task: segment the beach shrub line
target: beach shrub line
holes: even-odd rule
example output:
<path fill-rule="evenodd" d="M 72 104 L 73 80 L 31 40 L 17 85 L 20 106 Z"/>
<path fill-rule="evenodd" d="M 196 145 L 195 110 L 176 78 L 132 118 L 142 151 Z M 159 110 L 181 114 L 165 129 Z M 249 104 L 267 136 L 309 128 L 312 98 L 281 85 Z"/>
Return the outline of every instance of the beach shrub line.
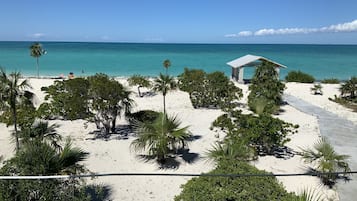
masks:
<path fill-rule="evenodd" d="M 313 76 L 303 72 L 299 70 L 300 71 L 290 71 L 285 78 L 285 79 L 287 82 L 291 82 L 308 83 L 312 83 L 316 80 L 315 79 Z"/>
<path fill-rule="evenodd" d="M 328 79 L 323 79 L 321 82 L 321 83 L 326 84 L 339 84 L 340 82 L 341 81 L 336 78 L 326 78 Z"/>

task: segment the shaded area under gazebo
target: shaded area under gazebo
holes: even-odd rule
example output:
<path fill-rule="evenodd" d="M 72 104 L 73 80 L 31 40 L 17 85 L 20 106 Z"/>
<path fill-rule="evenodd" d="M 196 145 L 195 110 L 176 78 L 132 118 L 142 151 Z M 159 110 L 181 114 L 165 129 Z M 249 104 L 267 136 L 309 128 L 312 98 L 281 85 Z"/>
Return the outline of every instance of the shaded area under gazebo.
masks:
<path fill-rule="evenodd" d="M 231 66 L 232 70 L 231 78 L 236 81 L 240 83 L 245 83 L 244 78 L 244 68 L 247 67 L 255 67 L 259 65 L 264 61 L 274 64 L 279 76 L 280 68 L 287 68 L 286 66 L 273 61 L 261 56 L 251 55 L 249 54 L 231 61 L 226 64 L 230 66 Z"/>

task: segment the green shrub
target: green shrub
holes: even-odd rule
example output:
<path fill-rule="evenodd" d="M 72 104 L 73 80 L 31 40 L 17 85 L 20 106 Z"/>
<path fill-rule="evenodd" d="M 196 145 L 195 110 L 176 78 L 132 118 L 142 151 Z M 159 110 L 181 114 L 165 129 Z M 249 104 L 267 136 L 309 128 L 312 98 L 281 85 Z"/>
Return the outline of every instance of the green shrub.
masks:
<path fill-rule="evenodd" d="M 183 189 L 181 194 L 175 197 L 175 201 L 189 201 L 193 200 L 198 201 L 204 201 L 227 200 L 236 201 L 234 200 L 265 201 L 267 200 L 272 201 L 276 200 L 283 201 L 290 201 L 299 198 L 299 197 L 292 193 L 288 193 L 278 181 L 275 177 L 210 177 L 203 176 L 192 179 L 182 186 Z M 247 163 L 236 160 L 224 160 L 219 163 L 217 168 L 208 173 L 211 174 L 267 174 L 267 172 L 257 169 Z"/>
<path fill-rule="evenodd" d="M 152 110 L 142 110 L 137 112 L 129 114 L 127 117 L 127 119 L 131 125 L 136 124 L 134 123 L 138 121 L 140 122 L 147 123 L 151 123 L 155 121 L 159 116 L 160 113 Z"/>
<path fill-rule="evenodd" d="M 248 97 L 248 105 L 251 110 L 256 113 L 267 113 L 271 114 L 276 112 L 279 108 L 282 101 L 282 96 L 285 86 L 279 79 L 277 71 L 275 69 L 274 65 L 268 62 L 263 62 L 256 70 L 252 80 L 252 84 L 249 87 L 250 93 Z"/>
<path fill-rule="evenodd" d="M 340 82 L 338 79 L 334 78 L 329 78 L 328 79 L 324 79 L 320 82 L 322 83 L 327 84 L 339 84 Z"/>
<path fill-rule="evenodd" d="M 191 102 L 194 108 L 221 108 L 222 110 L 226 110 L 230 108 L 234 108 L 236 105 L 236 101 L 242 97 L 242 90 L 234 85 L 224 73 L 222 72 L 205 73 L 204 71 L 195 69 L 189 69 L 185 68 L 185 72 L 178 76 L 178 85 L 180 89 L 189 93 Z"/>
<path fill-rule="evenodd" d="M 61 81 L 57 81 L 52 85 L 48 87 L 43 87 L 40 89 L 46 93 L 45 100 L 49 101 L 42 104 L 39 108 L 38 115 L 43 118 L 61 118 L 71 120 L 87 118 L 91 115 L 89 111 L 88 105 L 88 101 L 89 97 L 88 95 L 89 83 L 87 79 L 81 78 L 76 78 L 68 80 Z"/>
<path fill-rule="evenodd" d="M 290 71 L 286 77 L 285 78 L 285 79 L 287 82 L 291 82 L 308 83 L 312 83 L 316 80 L 315 79 L 313 76 L 303 72 L 299 71 Z"/>
<path fill-rule="evenodd" d="M 239 111 L 233 111 L 226 114 L 222 115 L 215 120 L 212 124 L 212 126 L 217 128 L 223 130 L 227 135 L 224 142 L 228 142 L 231 143 L 231 141 L 241 143 L 239 142 L 244 141 L 246 145 L 255 149 L 257 153 L 262 155 L 269 154 L 273 154 L 274 148 L 282 146 L 290 140 L 286 135 L 296 133 L 296 129 L 298 128 L 298 125 L 294 125 L 290 123 L 285 122 L 277 118 L 273 118 L 271 115 L 264 114 L 257 116 L 250 114 L 243 114 Z"/>

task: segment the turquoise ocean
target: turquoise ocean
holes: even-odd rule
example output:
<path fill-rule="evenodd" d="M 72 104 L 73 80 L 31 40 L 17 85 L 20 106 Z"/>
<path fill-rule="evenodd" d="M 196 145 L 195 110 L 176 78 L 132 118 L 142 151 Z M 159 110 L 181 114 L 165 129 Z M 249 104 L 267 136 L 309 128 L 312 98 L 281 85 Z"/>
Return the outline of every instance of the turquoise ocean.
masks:
<path fill-rule="evenodd" d="M 250 54 L 262 56 L 287 66 L 288 68 L 281 71 L 280 79 L 283 79 L 288 72 L 294 70 L 300 70 L 310 74 L 319 80 L 327 78 L 337 78 L 343 80 L 349 79 L 352 76 L 357 76 L 357 45 L 306 45 L 284 44 L 158 44 L 136 43 L 105 43 L 83 42 L 40 42 L 48 53 L 40 57 L 40 76 L 53 76 L 66 75 L 71 71 L 77 76 L 86 76 L 101 72 L 113 76 L 129 76 L 135 74 L 140 74 L 150 76 L 155 76 L 164 71 L 162 63 L 165 59 L 169 59 L 172 64 L 169 70 L 170 75 L 177 75 L 183 72 L 184 67 L 191 68 L 202 69 L 208 72 L 219 71 L 223 71 L 228 77 L 232 71 L 226 63 L 232 60 L 245 55 Z M 0 42 L 0 66 L 6 70 L 6 72 L 19 71 L 26 76 L 36 76 L 36 59 L 30 56 L 29 48 L 32 42 Z M 249 78 L 253 73 L 253 68 L 246 70 L 245 77 Z"/>

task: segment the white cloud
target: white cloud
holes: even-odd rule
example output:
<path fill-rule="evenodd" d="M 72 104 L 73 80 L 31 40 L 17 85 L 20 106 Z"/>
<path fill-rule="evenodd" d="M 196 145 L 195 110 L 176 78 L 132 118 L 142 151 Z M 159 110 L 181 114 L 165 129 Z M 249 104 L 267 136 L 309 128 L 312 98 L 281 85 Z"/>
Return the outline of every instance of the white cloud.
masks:
<path fill-rule="evenodd" d="M 238 34 L 227 34 L 223 37 L 231 38 L 238 37 Z"/>
<path fill-rule="evenodd" d="M 35 34 L 31 34 L 30 37 L 32 38 L 39 39 L 37 38 L 42 38 L 47 34 L 41 33 L 33 33 Z"/>
<path fill-rule="evenodd" d="M 251 36 L 253 33 L 250 31 L 242 31 L 238 33 L 238 36 Z"/>
<path fill-rule="evenodd" d="M 357 20 L 353 20 L 355 21 L 340 24 L 334 25 L 328 26 L 330 27 L 325 27 L 321 28 L 321 31 L 328 32 L 352 32 L 357 31 Z"/>
<path fill-rule="evenodd" d="M 277 35 L 298 34 L 305 34 L 322 32 L 326 33 L 327 32 L 333 33 L 340 32 L 357 32 L 357 20 L 353 20 L 355 21 L 350 22 L 333 25 L 327 26 L 329 27 L 313 28 L 288 28 L 272 29 L 268 29 L 264 28 L 254 32 L 250 31 L 242 31 L 237 34 L 226 34 L 225 37 L 241 37 L 254 36 Z"/>

